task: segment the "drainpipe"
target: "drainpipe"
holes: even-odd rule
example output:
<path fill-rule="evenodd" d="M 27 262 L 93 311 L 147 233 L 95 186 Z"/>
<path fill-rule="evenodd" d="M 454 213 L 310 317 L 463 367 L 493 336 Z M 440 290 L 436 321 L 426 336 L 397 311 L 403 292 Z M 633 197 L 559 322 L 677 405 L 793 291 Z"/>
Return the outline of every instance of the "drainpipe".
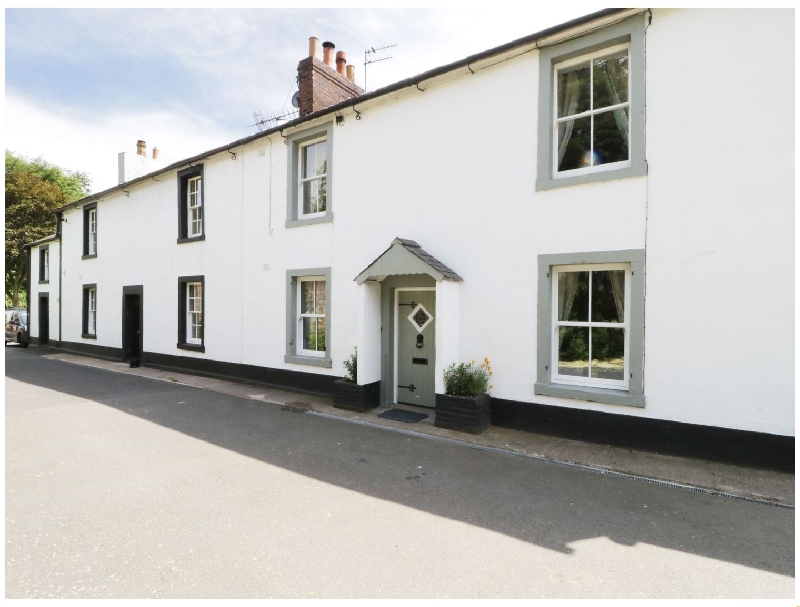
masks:
<path fill-rule="evenodd" d="M 57 215 L 57 233 L 59 245 L 59 278 L 58 301 L 58 318 L 59 322 L 57 347 L 61 348 L 62 338 L 62 296 L 63 274 L 62 265 L 63 261 L 62 246 L 63 239 L 62 234 L 62 226 L 63 212 L 59 212 Z"/>
<path fill-rule="evenodd" d="M 26 289 L 27 293 L 26 302 L 26 311 L 27 319 L 26 328 L 28 343 L 30 343 L 30 333 L 31 317 L 30 312 L 31 290 L 31 269 L 33 264 L 30 262 L 31 252 L 31 247 L 27 245 L 26 264 L 28 267 L 26 282 Z"/>

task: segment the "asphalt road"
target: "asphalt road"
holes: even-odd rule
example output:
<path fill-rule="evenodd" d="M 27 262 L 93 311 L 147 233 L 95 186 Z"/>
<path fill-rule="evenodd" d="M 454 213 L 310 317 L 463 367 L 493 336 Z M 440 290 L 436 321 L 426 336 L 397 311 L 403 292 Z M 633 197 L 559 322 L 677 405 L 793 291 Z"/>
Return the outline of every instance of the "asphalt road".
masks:
<path fill-rule="evenodd" d="M 789 598 L 794 596 L 794 511 L 637 482 L 322 417 L 221 394 L 42 358 L 11 346 L 6 349 L 6 598 L 108 598 L 523 597 L 701 597 Z"/>

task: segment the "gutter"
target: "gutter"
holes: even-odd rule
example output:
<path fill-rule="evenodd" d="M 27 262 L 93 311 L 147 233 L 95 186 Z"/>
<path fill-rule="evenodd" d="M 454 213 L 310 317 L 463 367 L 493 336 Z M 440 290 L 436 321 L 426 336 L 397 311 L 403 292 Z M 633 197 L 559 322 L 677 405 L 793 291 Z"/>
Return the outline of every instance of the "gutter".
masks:
<path fill-rule="evenodd" d="M 57 233 L 35 241 L 23 245 L 23 247 L 29 249 L 34 246 L 38 246 L 39 245 L 48 243 L 59 239 L 59 233 Z M 58 211 L 55 212 L 58 213 Z"/>
<path fill-rule="evenodd" d="M 61 212 L 99 199 L 104 196 L 117 192 L 155 177 L 186 166 L 236 147 L 244 146 L 254 141 L 279 133 L 283 136 L 282 131 L 343 110 L 412 86 L 417 86 L 422 82 L 461 68 L 467 68 L 471 70 L 470 65 L 509 51 L 519 47 L 534 44 L 538 49 L 542 40 L 572 28 L 614 15 L 635 10 L 640 12 L 647 9 L 604 9 L 566 22 L 456 61 L 430 70 L 379 89 L 339 103 L 265 131 L 241 139 L 174 163 L 161 169 L 60 207 L 56 211 Z"/>

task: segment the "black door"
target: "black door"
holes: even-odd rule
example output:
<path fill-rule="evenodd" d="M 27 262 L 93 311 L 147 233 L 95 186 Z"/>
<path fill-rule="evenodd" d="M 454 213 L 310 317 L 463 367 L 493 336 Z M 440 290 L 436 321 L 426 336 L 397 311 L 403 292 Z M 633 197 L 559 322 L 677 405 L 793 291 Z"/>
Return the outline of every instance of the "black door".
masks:
<path fill-rule="evenodd" d="M 128 292 L 126 287 L 126 291 L 123 295 L 123 352 L 125 361 L 141 358 L 142 342 L 142 297 L 141 292 L 135 293 Z"/>
<path fill-rule="evenodd" d="M 47 345 L 49 341 L 49 297 L 39 297 L 39 336 L 41 345 Z"/>

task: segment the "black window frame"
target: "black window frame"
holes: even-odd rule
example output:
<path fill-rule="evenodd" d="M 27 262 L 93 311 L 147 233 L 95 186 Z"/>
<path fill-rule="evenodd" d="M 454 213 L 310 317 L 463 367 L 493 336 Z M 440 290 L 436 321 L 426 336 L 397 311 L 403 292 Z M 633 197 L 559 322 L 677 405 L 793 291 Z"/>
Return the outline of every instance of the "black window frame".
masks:
<path fill-rule="evenodd" d="M 49 271 L 47 277 L 45 277 L 45 252 L 49 259 L 49 245 L 40 245 L 39 250 L 39 277 L 38 284 L 49 284 Z"/>
<path fill-rule="evenodd" d="M 83 208 L 83 254 L 82 259 L 96 258 L 99 245 L 99 214 L 97 211 L 97 202 L 86 204 Z M 89 215 L 91 210 L 95 210 L 95 215 L 96 233 L 98 236 L 95 246 L 95 252 L 91 254 L 89 252 Z"/>
<path fill-rule="evenodd" d="M 83 284 L 82 289 L 83 296 L 82 303 L 82 328 L 81 337 L 85 339 L 97 339 L 97 325 L 98 299 L 97 283 L 92 283 L 90 284 Z M 94 289 L 95 293 L 95 333 L 88 333 L 89 296 L 90 289 Z"/>
<path fill-rule="evenodd" d="M 206 202 L 204 190 L 205 183 L 204 172 L 204 165 L 201 163 L 181 170 L 177 172 L 178 192 L 178 234 L 177 243 L 180 244 L 205 240 L 205 232 Z M 198 236 L 188 237 L 188 194 L 187 189 L 188 181 L 196 177 L 200 177 L 200 191 L 202 210 L 201 232 Z"/>
<path fill-rule="evenodd" d="M 206 308 L 205 299 L 206 291 L 204 275 L 197 275 L 195 276 L 184 276 L 178 278 L 178 331 L 177 348 L 185 350 L 200 352 L 205 352 L 205 333 Z M 187 343 L 186 333 L 187 329 L 186 320 L 187 312 L 186 308 L 187 292 L 187 283 L 201 282 L 202 292 L 201 302 L 202 310 L 202 324 L 203 330 L 200 344 Z"/>

